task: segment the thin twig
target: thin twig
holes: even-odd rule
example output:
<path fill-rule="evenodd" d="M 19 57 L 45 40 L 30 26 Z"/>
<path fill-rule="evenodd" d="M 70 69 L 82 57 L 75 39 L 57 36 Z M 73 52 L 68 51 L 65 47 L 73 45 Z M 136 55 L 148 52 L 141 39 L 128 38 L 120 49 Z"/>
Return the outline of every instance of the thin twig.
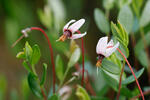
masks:
<path fill-rule="evenodd" d="M 51 54 L 51 60 L 53 73 L 53 93 L 55 93 L 55 67 L 53 54 L 53 50 L 49 39 L 47 34 L 46 34 L 44 30 L 38 27 L 31 27 L 31 30 L 37 30 L 42 32 L 46 39 L 48 43 L 50 52 Z"/>
<path fill-rule="evenodd" d="M 117 96 L 117 100 L 119 100 L 120 93 L 122 81 L 122 76 L 124 71 L 125 65 L 125 63 L 123 63 L 123 65 L 120 76 L 119 84 L 119 88 Z"/>
<path fill-rule="evenodd" d="M 125 56 L 119 48 L 117 48 L 117 49 L 122 56 L 123 56 L 129 67 L 135 79 L 140 92 L 143 100 L 145 100 L 144 97 L 142 90 L 136 77 L 134 72 L 133 71 L 133 70 L 130 64 Z"/>

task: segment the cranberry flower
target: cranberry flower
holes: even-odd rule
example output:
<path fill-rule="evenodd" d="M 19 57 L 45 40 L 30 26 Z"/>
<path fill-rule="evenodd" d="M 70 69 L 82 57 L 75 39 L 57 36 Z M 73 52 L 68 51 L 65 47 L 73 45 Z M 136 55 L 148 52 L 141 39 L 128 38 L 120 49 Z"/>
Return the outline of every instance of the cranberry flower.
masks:
<path fill-rule="evenodd" d="M 96 47 L 96 52 L 98 55 L 98 60 L 96 64 L 97 67 L 100 67 L 102 61 L 104 57 L 108 57 L 114 52 L 115 52 L 119 45 L 119 43 L 118 41 L 116 45 L 114 45 L 113 40 L 110 40 L 108 43 L 108 37 L 103 37 L 101 38 L 100 38 Z"/>
<path fill-rule="evenodd" d="M 56 41 L 64 41 L 68 38 L 69 39 L 77 39 L 82 37 L 86 35 L 86 32 L 82 34 L 75 34 L 73 33 L 77 32 L 80 27 L 84 24 L 85 20 L 86 19 L 81 19 L 77 21 L 76 20 L 72 20 L 67 23 L 64 27 L 63 30 L 63 35 Z M 73 25 L 70 25 L 71 24 Z"/>

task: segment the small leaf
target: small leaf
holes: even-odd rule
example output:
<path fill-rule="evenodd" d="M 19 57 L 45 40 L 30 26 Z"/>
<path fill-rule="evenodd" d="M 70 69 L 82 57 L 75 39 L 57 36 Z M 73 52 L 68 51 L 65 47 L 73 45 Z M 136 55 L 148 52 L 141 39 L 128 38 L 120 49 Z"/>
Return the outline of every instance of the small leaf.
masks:
<path fill-rule="evenodd" d="M 37 63 L 39 60 L 41 56 L 40 50 L 38 45 L 34 45 L 33 47 L 32 60 L 31 64 L 33 65 L 37 64 Z"/>
<path fill-rule="evenodd" d="M 25 59 L 25 53 L 23 52 L 19 52 L 16 56 L 16 58 L 21 59 Z"/>
<path fill-rule="evenodd" d="M 24 67 L 28 72 L 32 72 L 26 61 L 22 61 L 24 62 L 22 63 Z"/>
<path fill-rule="evenodd" d="M 77 87 L 76 95 L 78 96 L 79 100 L 91 100 L 88 94 L 84 88 L 79 85 Z"/>
<path fill-rule="evenodd" d="M 104 13 L 99 9 L 97 7 L 94 11 L 94 18 L 98 28 L 103 32 L 103 33 L 108 34 L 110 30 L 109 27 L 109 23 L 105 17 Z"/>
<path fill-rule="evenodd" d="M 126 78 L 126 79 L 122 81 L 122 84 L 125 85 L 129 84 L 135 81 L 135 79 L 133 75 L 130 76 Z M 144 68 L 142 68 L 142 69 L 135 73 L 137 79 L 141 76 L 144 71 Z"/>
<path fill-rule="evenodd" d="M 60 100 L 59 97 L 55 94 L 54 94 L 47 100 Z"/>
<path fill-rule="evenodd" d="M 29 73 L 28 76 L 28 83 L 31 90 L 37 97 L 42 98 L 43 97 L 41 92 L 40 85 L 39 86 L 37 76 L 32 73 Z"/>
<path fill-rule="evenodd" d="M 120 22 L 124 27 L 128 34 L 129 33 L 130 33 L 132 29 L 133 25 L 133 18 L 134 20 L 132 11 L 128 5 L 126 5 L 122 7 L 119 13 L 118 18 L 118 19 Z"/>
<path fill-rule="evenodd" d="M 106 59 L 105 58 L 102 62 L 102 67 L 109 72 L 113 74 L 120 74 L 120 70 L 119 66 L 118 66 L 112 62 Z"/>
<path fill-rule="evenodd" d="M 27 41 L 25 45 L 25 50 L 26 60 L 30 62 L 31 63 L 32 62 L 31 58 L 32 60 L 32 55 L 33 51 L 31 47 Z"/>
<path fill-rule="evenodd" d="M 56 67 L 56 74 L 59 80 L 62 81 L 64 73 L 64 71 L 63 66 L 64 68 L 62 59 L 59 54 L 58 56 L 57 54 L 56 61 L 56 65 L 55 63 Z"/>
<path fill-rule="evenodd" d="M 79 61 L 80 55 L 80 48 L 76 48 L 73 53 L 72 53 L 68 63 L 68 67 L 72 67 L 76 62 L 77 64 L 78 59 Z"/>
<path fill-rule="evenodd" d="M 43 71 L 42 78 L 40 84 L 41 86 L 45 83 L 47 71 L 47 64 L 45 63 L 43 63 Z"/>
<path fill-rule="evenodd" d="M 149 0 L 144 4 L 146 4 L 143 11 L 142 10 L 142 14 L 140 20 L 140 26 L 143 27 L 149 24 L 150 20 L 150 16 L 149 18 L 150 14 L 150 10 L 149 12 L 150 8 L 150 0 Z"/>

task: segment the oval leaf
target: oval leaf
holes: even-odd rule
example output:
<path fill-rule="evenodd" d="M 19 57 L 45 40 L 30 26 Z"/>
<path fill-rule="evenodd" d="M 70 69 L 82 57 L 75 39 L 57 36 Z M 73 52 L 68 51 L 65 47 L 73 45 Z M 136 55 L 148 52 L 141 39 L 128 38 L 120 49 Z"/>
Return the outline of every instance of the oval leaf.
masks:
<path fill-rule="evenodd" d="M 84 88 L 79 85 L 77 87 L 76 95 L 78 96 L 79 100 L 90 100 L 90 98 L 88 94 Z"/>
<path fill-rule="evenodd" d="M 36 77 L 33 73 L 29 73 L 28 76 L 28 83 L 31 90 L 37 97 L 42 98 L 43 97 L 41 92 L 40 85 L 38 83 L 37 75 Z"/>
<path fill-rule="evenodd" d="M 41 86 L 45 83 L 47 71 L 47 64 L 45 63 L 43 63 L 43 71 L 42 78 L 40 84 Z"/>
<path fill-rule="evenodd" d="M 31 47 L 27 41 L 25 45 L 25 50 L 26 60 L 30 62 L 31 63 L 33 61 L 31 60 L 33 51 Z"/>
<path fill-rule="evenodd" d="M 76 48 L 73 53 L 72 53 L 68 63 L 68 67 L 72 67 L 76 62 L 77 64 L 78 59 L 79 61 L 80 55 L 80 48 Z"/>
<path fill-rule="evenodd" d="M 109 23 L 105 17 L 104 13 L 99 9 L 97 7 L 94 11 L 94 18 L 98 28 L 103 32 L 103 33 L 108 34 L 110 30 L 109 25 Z"/>
<path fill-rule="evenodd" d="M 124 80 L 122 82 L 123 85 L 126 85 L 131 83 L 135 81 L 135 79 L 133 75 L 130 76 Z M 142 68 L 142 69 L 135 73 L 137 79 L 141 76 L 144 71 L 144 68 Z"/>
<path fill-rule="evenodd" d="M 120 73 L 120 69 L 119 66 L 118 66 L 112 62 L 106 59 L 105 58 L 102 62 L 102 67 L 109 72 L 113 74 L 119 74 Z"/>
<path fill-rule="evenodd" d="M 148 23 L 149 25 L 150 20 L 150 16 L 149 18 L 150 14 L 150 10 L 149 12 L 150 8 L 150 0 L 148 0 L 144 9 L 141 16 L 140 21 L 140 26 L 143 27 L 147 25 Z"/>
<path fill-rule="evenodd" d="M 38 45 L 34 45 L 33 48 L 32 60 L 31 64 L 33 65 L 37 64 L 37 63 L 39 60 L 41 56 L 40 50 Z"/>
<path fill-rule="evenodd" d="M 124 27 L 128 34 L 129 33 L 130 33 L 132 29 L 133 25 L 133 21 L 134 17 L 133 19 L 133 14 L 129 6 L 127 5 L 126 5 L 122 7 L 119 13 L 118 18 L 118 19 L 120 22 Z"/>
<path fill-rule="evenodd" d="M 56 62 L 55 66 L 56 64 L 56 74 L 59 80 L 61 81 L 63 78 L 64 73 L 63 68 L 63 62 L 61 57 L 59 56 L 61 55 L 57 55 L 56 60 L 55 64 Z"/>

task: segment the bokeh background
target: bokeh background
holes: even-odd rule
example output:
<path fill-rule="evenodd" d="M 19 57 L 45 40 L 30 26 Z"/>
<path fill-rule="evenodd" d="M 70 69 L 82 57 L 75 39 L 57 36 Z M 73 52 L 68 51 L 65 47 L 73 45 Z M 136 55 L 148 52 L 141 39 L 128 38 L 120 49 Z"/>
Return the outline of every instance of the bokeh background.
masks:
<path fill-rule="evenodd" d="M 33 33 L 28 39 L 24 39 L 13 48 L 11 46 L 21 35 L 21 30 L 27 27 L 36 26 L 40 27 L 46 30 L 51 30 L 49 34 L 57 34 L 62 35 L 62 29 L 66 22 L 72 19 L 76 19 L 77 20 L 81 18 L 85 18 L 86 22 L 81 29 L 82 32 L 87 31 L 88 35 L 86 35 L 84 39 L 85 43 L 85 49 L 86 55 L 93 65 L 94 66 L 96 62 L 96 54 L 95 50 L 96 48 L 96 44 L 98 40 L 101 36 L 106 36 L 98 28 L 95 23 L 94 18 L 94 9 L 99 8 L 105 11 L 102 0 L 0 0 L 0 82 L 0 86 L 1 90 L 6 90 L 5 94 L 6 100 L 23 100 L 22 98 L 27 95 L 32 95 L 32 93 L 28 92 L 30 94 L 25 94 L 24 95 L 25 91 L 29 91 L 28 86 L 26 80 L 26 76 L 27 72 L 25 70 L 22 66 L 22 61 L 17 59 L 16 56 L 17 52 L 21 51 L 24 45 L 25 41 L 29 41 L 31 45 L 36 43 L 40 45 L 41 52 L 42 54 L 42 58 L 40 62 L 47 62 L 50 67 L 48 69 L 48 79 L 52 75 L 50 70 L 51 66 L 49 63 L 50 55 L 49 57 L 48 47 L 45 40 L 43 36 L 38 32 L 33 31 Z M 114 0 L 118 2 L 122 1 L 122 3 L 114 6 L 109 13 L 109 20 L 116 22 L 119 10 L 119 7 L 124 4 L 133 0 Z M 142 86 L 148 86 L 146 71 L 140 80 Z M 132 65 L 135 58 L 131 56 L 135 54 L 134 53 L 131 42 L 129 46 L 130 50 L 130 55 L 129 59 Z M 42 72 L 40 67 L 41 63 L 36 66 L 39 74 Z M 107 94 L 109 98 L 114 92 L 110 90 Z M 80 46 L 80 42 L 78 39 L 77 42 Z M 49 84 L 51 79 L 46 83 Z M 36 100 L 38 99 L 35 97 Z"/>

